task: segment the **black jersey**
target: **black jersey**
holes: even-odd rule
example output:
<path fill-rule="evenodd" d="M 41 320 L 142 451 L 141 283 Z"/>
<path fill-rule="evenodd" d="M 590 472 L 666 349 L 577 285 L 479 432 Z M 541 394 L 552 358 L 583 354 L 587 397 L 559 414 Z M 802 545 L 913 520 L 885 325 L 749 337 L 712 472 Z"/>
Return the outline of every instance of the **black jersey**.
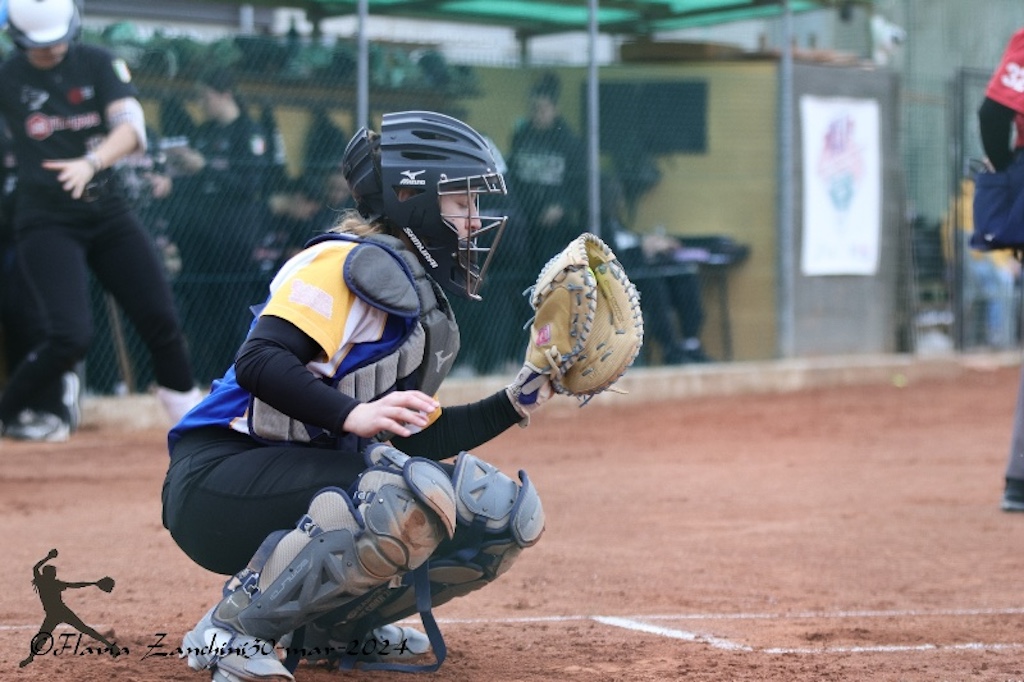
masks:
<path fill-rule="evenodd" d="M 526 122 L 514 131 L 508 163 L 510 179 L 531 225 L 537 218 L 549 204 L 560 204 L 574 211 L 581 210 L 585 200 L 585 160 L 583 144 L 562 117 L 558 117 L 553 126 L 545 130 L 538 129 Z"/>
<path fill-rule="evenodd" d="M 179 188 L 174 191 L 191 195 L 191 200 L 213 204 L 203 210 L 214 210 L 228 203 L 233 205 L 231 210 L 237 210 L 234 205 L 249 205 L 257 201 L 270 160 L 267 156 L 265 135 L 259 125 L 244 113 L 226 125 L 213 120 L 202 123 L 196 130 L 191 141 L 192 146 L 206 158 L 206 166 L 196 174 L 178 180 Z"/>
<path fill-rule="evenodd" d="M 17 162 L 11 139 L 4 120 L 0 117 L 0 245 L 5 244 L 10 238 L 13 221 L 13 199 L 17 181 Z"/>
<path fill-rule="evenodd" d="M 40 70 L 32 66 L 23 52 L 17 51 L 0 66 L 0 112 L 8 122 L 19 167 L 19 205 L 30 204 L 38 208 L 58 207 L 61 202 L 75 202 L 57 180 L 57 173 L 42 167 L 43 160 L 80 158 L 109 133 L 104 114 L 108 105 L 123 98 L 138 96 L 125 61 L 102 48 L 72 42 L 65 58 L 51 70 Z"/>

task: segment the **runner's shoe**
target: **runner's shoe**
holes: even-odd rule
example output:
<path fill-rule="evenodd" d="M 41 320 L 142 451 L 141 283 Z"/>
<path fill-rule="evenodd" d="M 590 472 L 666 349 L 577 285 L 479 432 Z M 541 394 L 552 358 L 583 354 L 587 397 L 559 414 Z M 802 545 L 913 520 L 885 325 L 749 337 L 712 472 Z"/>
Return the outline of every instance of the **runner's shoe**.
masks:
<path fill-rule="evenodd" d="M 16 423 L 6 427 L 2 433 L 5 437 L 17 440 L 43 442 L 65 442 L 69 440 L 71 429 L 69 424 L 56 415 L 50 413 L 25 410 L 20 413 Z"/>

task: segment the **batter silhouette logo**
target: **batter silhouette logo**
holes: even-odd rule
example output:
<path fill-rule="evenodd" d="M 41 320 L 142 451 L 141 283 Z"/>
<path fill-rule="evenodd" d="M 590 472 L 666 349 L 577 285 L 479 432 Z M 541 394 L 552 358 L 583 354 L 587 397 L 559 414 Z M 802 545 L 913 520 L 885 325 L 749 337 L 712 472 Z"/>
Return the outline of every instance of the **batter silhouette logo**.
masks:
<path fill-rule="evenodd" d="M 72 656 L 107 654 L 115 657 L 128 652 L 127 648 L 122 648 L 88 625 L 64 603 L 62 593 L 67 590 L 94 586 L 107 593 L 113 591 L 115 580 L 108 576 L 95 581 L 81 582 L 67 582 L 58 579 L 56 567 L 47 563 L 58 556 L 57 549 L 51 549 L 48 555 L 34 565 L 32 584 L 40 599 L 44 612 L 44 619 L 37 633 L 31 639 L 29 656 L 20 662 L 20 667 L 25 667 L 38 655 L 46 654 Z M 55 636 L 54 631 L 57 625 L 68 624 L 79 632 L 62 633 Z M 87 636 L 101 643 L 102 648 L 82 639 Z"/>

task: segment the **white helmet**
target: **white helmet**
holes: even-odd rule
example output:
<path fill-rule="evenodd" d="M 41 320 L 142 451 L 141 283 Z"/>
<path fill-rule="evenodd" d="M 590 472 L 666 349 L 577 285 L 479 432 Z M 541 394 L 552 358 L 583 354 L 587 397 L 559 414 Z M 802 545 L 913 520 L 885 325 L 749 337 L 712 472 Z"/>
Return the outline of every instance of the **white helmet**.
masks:
<path fill-rule="evenodd" d="M 14 43 L 21 49 L 42 48 L 73 40 L 80 30 L 80 15 L 74 0 L 8 0 L 8 31 Z"/>

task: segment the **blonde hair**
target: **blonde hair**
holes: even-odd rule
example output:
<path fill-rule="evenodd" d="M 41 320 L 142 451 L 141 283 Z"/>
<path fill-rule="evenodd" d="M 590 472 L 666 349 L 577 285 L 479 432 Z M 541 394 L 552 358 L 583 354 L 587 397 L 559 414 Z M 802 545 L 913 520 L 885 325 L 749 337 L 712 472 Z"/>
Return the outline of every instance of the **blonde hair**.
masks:
<path fill-rule="evenodd" d="M 338 219 L 333 226 L 327 231 L 332 233 L 349 234 L 361 237 L 377 234 L 387 234 L 388 231 L 382 221 L 367 222 L 356 209 L 347 209 L 342 211 Z"/>

